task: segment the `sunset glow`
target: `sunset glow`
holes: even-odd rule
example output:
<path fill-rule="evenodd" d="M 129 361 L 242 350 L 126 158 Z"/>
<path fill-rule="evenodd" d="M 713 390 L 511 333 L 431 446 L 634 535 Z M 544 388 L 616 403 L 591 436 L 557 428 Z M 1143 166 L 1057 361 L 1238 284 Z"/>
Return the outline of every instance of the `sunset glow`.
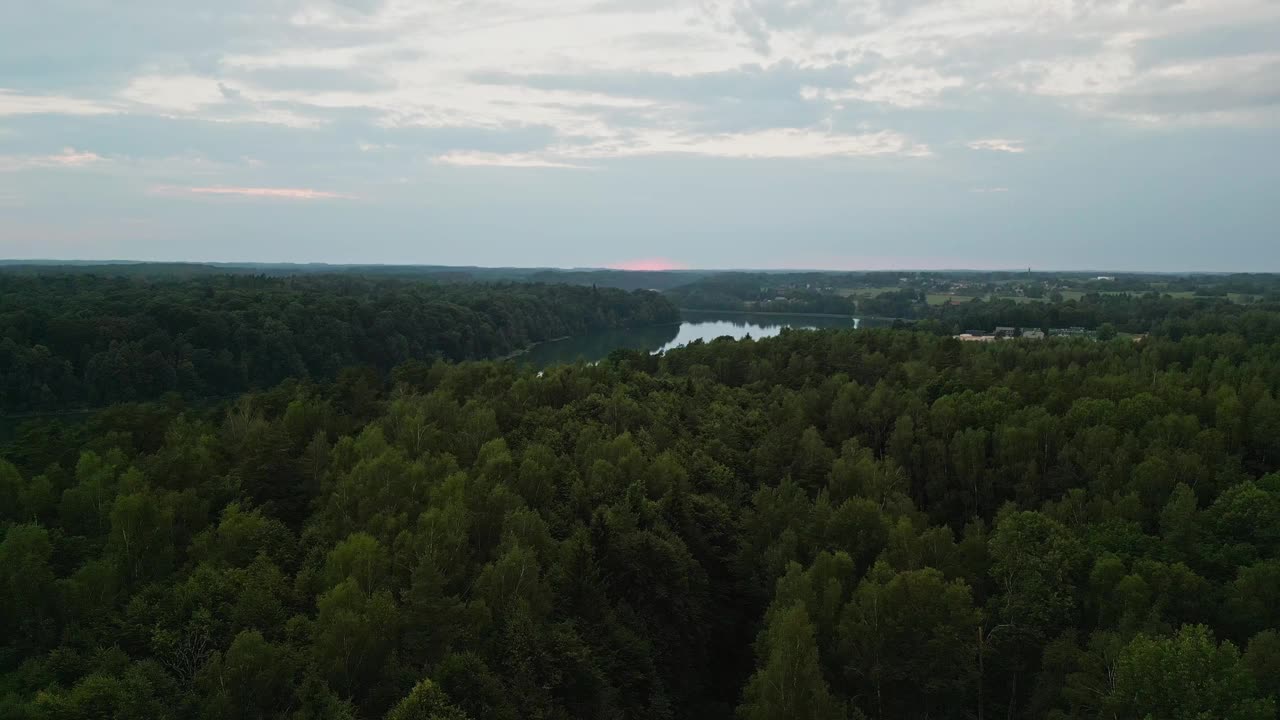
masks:
<path fill-rule="evenodd" d="M 633 271 L 663 271 L 688 269 L 687 265 L 665 258 L 643 258 L 629 260 L 609 265 L 610 269 Z"/>

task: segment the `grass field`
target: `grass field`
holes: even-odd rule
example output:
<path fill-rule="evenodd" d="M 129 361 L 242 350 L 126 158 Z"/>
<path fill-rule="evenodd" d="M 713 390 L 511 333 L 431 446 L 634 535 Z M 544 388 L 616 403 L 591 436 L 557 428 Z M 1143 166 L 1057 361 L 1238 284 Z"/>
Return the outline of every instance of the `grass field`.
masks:
<path fill-rule="evenodd" d="M 953 301 L 964 303 L 976 299 L 975 296 L 966 296 L 949 294 L 935 293 L 930 293 L 926 295 L 928 305 L 943 305 Z"/>
<path fill-rule="evenodd" d="M 835 293 L 843 297 L 873 297 L 886 292 L 893 292 L 902 288 L 899 286 L 885 286 L 883 287 L 859 288 L 843 288 L 835 290 Z"/>

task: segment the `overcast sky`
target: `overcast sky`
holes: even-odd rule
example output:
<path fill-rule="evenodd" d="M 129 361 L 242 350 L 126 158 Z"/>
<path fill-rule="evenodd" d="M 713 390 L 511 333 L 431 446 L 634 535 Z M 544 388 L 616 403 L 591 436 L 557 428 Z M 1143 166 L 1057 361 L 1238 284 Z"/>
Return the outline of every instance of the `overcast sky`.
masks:
<path fill-rule="evenodd" d="M 0 0 L 0 258 L 299 261 L 559 266 L 1280 270 L 1280 3 L 1275 0 L 597 0 Z"/>

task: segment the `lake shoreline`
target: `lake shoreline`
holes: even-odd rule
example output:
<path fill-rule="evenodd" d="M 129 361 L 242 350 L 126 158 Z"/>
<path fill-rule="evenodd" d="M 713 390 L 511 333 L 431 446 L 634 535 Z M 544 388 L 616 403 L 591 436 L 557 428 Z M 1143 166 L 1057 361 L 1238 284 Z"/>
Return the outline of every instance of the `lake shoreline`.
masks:
<path fill-rule="evenodd" d="M 790 317 L 815 317 L 845 319 L 861 321 L 916 322 L 918 319 L 868 315 L 854 315 L 807 312 L 788 312 L 741 310 L 720 310 L 685 308 L 679 308 L 680 312 L 701 313 L 717 313 L 743 315 L 775 316 Z"/>
<path fill-rule="evenodd" d="M 506 355 L 494 359 L 499 362 L 514 360 L 524 355 L 528 354 L 534 349 L 542 345 L 569 340 L 581 337 L 589 337 L 596 333 L 589 333 L 580 336 L 568 335 L 530 343 L 524 347 L 511 352 Z M 632 330 L 646 328 L 663 327 L 682 324 L 683 320 L 678 321 L 657 323 L 639 326 L 639 328 L 613 328 L 609 330 Z"/>
<path fill-rule="evenodd" d="M 553 338 L 541 341 L 537 341 L 530 343 L 525 346 L 503 356 L 496 358 L 496 362 L 502 362 L 512 360 L 529 353 L 533 348 L 546 343 L 561 341 L 570 339 L 574 336 L 560 336 L 562 337 Z"/>
<path fill-rule="evenodd" d="M 598 362 L 617 349 L 627 349 L 654 353 L 684 346 L 697 341 L 711 342 L 720 337 L 742 338 L 750 336 L 756 339 L 775 336 L 787 328 L 857 330 L 891 325 L 894 320 L 825 313 L 795 313 L 703 310 L 681 307 L 681 320 L 632 328 L 623 328 L 540 342 L 507 356 L 506 360 L 542 367 L 558 364 L 571 364 L 579 360 Z"/>
<path fill-rule="evenodd" d="M 862 319 L 858 316 L 841 314 L 802 312 L 787 312 L 740 310 L 696 309 L 690 308 L 679 308 L 679 312 L 725 314 L 803 317 L 819 317 L 855 320 Z"/>

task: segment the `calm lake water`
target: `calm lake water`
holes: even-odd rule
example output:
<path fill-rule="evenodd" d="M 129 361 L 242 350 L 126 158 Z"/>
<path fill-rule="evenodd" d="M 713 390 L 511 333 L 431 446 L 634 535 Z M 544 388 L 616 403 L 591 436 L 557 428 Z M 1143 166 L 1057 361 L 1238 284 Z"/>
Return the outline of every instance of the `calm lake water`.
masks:
<path fill-rule="evenodd" d="M 581 359 L 590 363 L 603 359 L 612 351 L 620 348 L 660 352 L 685 345 L 696 340 L 710 341 L 725 335 L 738 339 L 748 336 L 755 338 L 775 336 L 784 328 L 855 328 L 887 324 L 883 321 L 860 320 L 850 317 L 831 317 L 804 315 L 725 313 L 706 311 L 683 311 L 681 323 L 643 328 L 611 331 L 539 344 L 516 360 L 539 367 L 560 363 L 571 363 Z"/>

